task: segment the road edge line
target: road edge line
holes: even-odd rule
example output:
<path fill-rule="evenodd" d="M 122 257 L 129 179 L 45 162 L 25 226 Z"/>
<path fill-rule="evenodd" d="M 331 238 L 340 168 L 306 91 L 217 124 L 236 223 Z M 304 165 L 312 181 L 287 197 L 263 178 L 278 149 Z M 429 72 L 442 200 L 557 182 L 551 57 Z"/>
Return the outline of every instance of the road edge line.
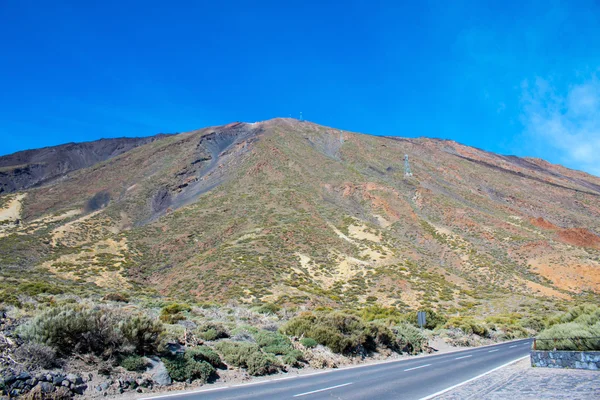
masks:
<path fill-rule="evenodd" d="M 469 351 L 478 350 L 484 348 L 502 345 L 514 342 L 530 340 L 532 338 L 522 338 L 502 342 L 468 348 L 462 348 L 441 353 L 435 354 L 425 354 L 407 358 L 379 361 L 374 362 L 348 366 L 343 366 L 339 368 L 330 368 L 320 371 L 309 373 L 300 373 L 291 377 L 287 376 L 283 377 L 277 377 L 261 379 L 253 381 L 235 385 L 237 387 L 268 383 L 295 378 L 299 378 L 330 373 L 338 371 L 348 370 L 372 366 L 383 365 L 393 363 L 398 363 L 420 359 L 425 359 L 434 356 L 439 356 Z M 149 396 L 134 396 L 139 400 L 153 400 L 170 397 L 181 396 L 188 394 L 198 394 L 205 392 L 228 389 L 234 386 L 234 385 L 227 385 L 214 388 L 203 388 L 204 385 L 199 388 L 189 391 L 173 391 L 176 393 L 155 392 L 148 393 Z"/>
<path fill-rule="evenodd" d="M 446 393 L 454 389 L 476 380 L 481 378 L 496 371 L 506 367 L 517 362 L 530 357 L 530 355 L 527 355 L 509 362 L 486 372 L 475 377 L 469 379 L 460 383 L 447 388 L 443 390 L 427 396 L 419 399 L 420 400 L 429 400 Z"/>

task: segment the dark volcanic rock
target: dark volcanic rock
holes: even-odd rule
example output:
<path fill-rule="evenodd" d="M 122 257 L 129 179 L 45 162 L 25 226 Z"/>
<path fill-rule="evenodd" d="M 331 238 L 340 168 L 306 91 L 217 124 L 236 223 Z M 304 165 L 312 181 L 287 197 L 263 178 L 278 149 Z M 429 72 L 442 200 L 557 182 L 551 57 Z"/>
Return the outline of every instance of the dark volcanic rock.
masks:
<path fill-rule="evenodd" d="M 167 136 L 161 135 L 139 138 L 126 138 L 104 139 L 82 143 L 73 143 L 33 150 L 27 150 L 0 157 L 0 194 L 5 194 L 47 183 L 68 173 L 79 169 L 88 167 L 126 152 L 132 149 Z"/>

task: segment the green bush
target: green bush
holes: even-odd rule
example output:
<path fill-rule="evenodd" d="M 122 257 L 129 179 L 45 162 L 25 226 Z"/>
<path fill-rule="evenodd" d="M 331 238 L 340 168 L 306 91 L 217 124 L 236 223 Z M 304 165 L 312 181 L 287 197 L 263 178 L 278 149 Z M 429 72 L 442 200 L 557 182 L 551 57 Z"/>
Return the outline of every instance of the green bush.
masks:
<path fill-rule="evenodd" d="M 36 316 L 28 323 L 20 327 L 19 335 L 27 340 L 48 345 L 56 349 L 59 354 L 66 355 L 76 352 L 89 353 L 102 353 L 113 351 L 121 345 L 121 338 L 113 327 L 117 325 L 117 321 L 111 313 L 79 306 L 68 305 L 49 309 Z"/>
<path fill-rule="evenodd" d="M 114 353 L 127 352 L 129 347 L 139 354 L 152 353 L 156 351 L 162 331 L 162 324 L 144 315 L 124 315 L 103 309 L 94 309 L 78 305 L 70 304 L 49 309 L 39 314 L 27 323 L 19 328 L 18 335 L 29 341 L 45 344 L 52 347 L 61 355 L 68 355 L 74 352 L 79 353 L 90 353 L 110 355 Z"/>
<path fill-rule="evenodd" d="M 179 356 L 164 357 L 162 360 L 171 378 L 176 381 L 192 381 L 197 379 L 204 383 L 209 382 L 216 372 L 215 368 L 212 365 L 205 361 L 196 361 L 191 357 L 187 357 L 184 355 L 177 355 Z"/>
<path fill-rule="evenodd" d="M 131 355 L 133 356 L 128 356 L 121 359 L 120 364 L 122 367 L 129 371 L 142 372 L 146 370 L 147 364 L 144 358 L 136 355 Z"/>
<path fill-rule="evenodd" d="M 574 322 L 568 322 L 555 325 L 543 331 L 537 336 L 536 347 L 539 350 L 552 350 L 554 349 L 568 351 L 600 351 L 600 322 L 590 326 L 590 325 Z"/>
<path fill-rule="evenodd" d="M 522 319 L 522 325 L 524 328 L 528 328 L 533 330 L 537 332 L 540 332 L 546 328 L 546 320 L 542 316 L 533 316 Z"/>
<path fill-rule="evenodd" d="M 227 364 L 247 369 L 250 375 L 258 376 L 270 374 L 277 372 L 281 367 L 279 361 L 272 355 L 266 354 L 261 351 L 259 346 L 253 343 L 241 342 L 222 341 L 216 344 L 216 350 L 220 353 Z"/>
<path fill-rule="evenodd" d="M 35 296 L 41 294 L 52 294 L 54 295 L 63 293 L 63 290 L 57 286 L 49 284 L 45 282 L 29 282 L 25 283 L 21 283 L 18 287 L 19 292 L 31 296 Z"/>
<path fill-rule="evenodd" d="M 508 339 L 525 338 L 530 336 L 530 332 L 522 325 L 525 321 L 520 314 L 512 313 L 514 314 L 504 314 L 488 317 L 485 320 L 488 327 L 500 333 L 500 339 Z M 529 322 L 534 325 L 538 323 L 532 318 Z"/>
<path fill-rule="evenodd" d="M 394 332 L 388 327 L 384 324 L 380 322 L 372 322 L 367 325 L 367 339 L 365 347 L 369 350 L 375 351 L 379 347 L 387 348 L 392 349 L 396 349 L 397 345 Z"/>
<path fill-rule="evenodd" d="M 265 353 L 271 353 L 277 355 L 283 355 L 288 353 L 293 350 L 293 348 L 290 340 L 288 337 L 276 332 L 261 331 L 257 334 L 253 336 L 257 344 Z"/>
<path fill-rule="evenodd" d="M 481 322 L 477 321 L 471 317 L 452 317 L 445 323 L 444 328 L 449 329 L 455 328 L 462 330 L 466 334 L 474 334 L 483 337 L 487 337 L 489 334 L 488 328 Z"/>
<path fill-rule="evenodd" d="M 426 337 L 423 334 L 419 328 L 417 328 L 413 325 L 407 323 L 403 323 L 396 326 L 391 329 L 394 333 L 396 342 L 399 350 L 405 352 L 412 354 L 416 354 L 423 351 L 428 342 Z"/>
<path fill-rule="evenodd" d="M 286 364 L 293 367 L 301 367 L 302 365 L 302 361 L 304 361 L 304 354 L 299 350 L 292 350 L 283 356 L 282 361 Z"/>
<path fill-rule="evenodd" d="M 584 304 L 570 308 L 567 312 L 560 314 L 549 319 L 548 326 L 552 326 L 557 324 L 561 324 L 571 322 L 582 323 L 587 325 L 591 325 L 600 320 L 600 306 L 593 304 Z"/>
<path fill-rule="evenodd" d="M 536 348 L 540 350 L 550 350 L 554 349 L 561 350 L 586 351 L 600 351 L 600 314 L 600 307 L 594 304 L 586 304 L 571 308 L 566 312 L 550 319 L 548 323 L 549 327 L 540 333 L 537 337 Z"/>
<path fill-rule="evenodd" d="M 204 340 L 208 341 L 212 341 L 216 340 L 230 337 L 230 335 L 226 328 L 222 324 L 211 322 L 207 322 L 197 328 L 196 332 L 197 336 Z"/>
<path fill-rule="evenodd" d="M 205 361 L 212 365 L 213 367 L 218 368 L 223 368 L 224 365 L 220 357 L 214 350 L 207 346 L 196 346 L 186 351 L 185 354 L 186 357 L 194 359 L 196 361 Z"/>
<path fill-rule="evenodd" d="M 104 301 L 108 301 L 121 302 L 125 303 L 129 302 L 129 296 L 125 294 L 114 292 L 115 293 L 110 293 L 105 295 L 103 298 Z"/>
<path fill-rule="evenodd" d="M 368 322 L 377 320 L 381 320 L 389 322 L 394 324 L 398 324 L 408 318 L 397 309 L 392 307 L 385 307 L 375 304 L 363 308 L 355 312 L 359 317 Z"/>
<path fill-rule="evenodd" d="M 322 311 L 313 313 L 304 313 L 292 319 L 280 329 L 283 334 L 300 337 L 308 337 L 313 339 L 317 342 L 330 348 L 333 352 L 340 353 L 351 353 L 360 352 L 366 345 L 369 346 L 368 341 L 373 339 L 369 337 L 369 332 L 364 322 L 358 316 L 335 311 L 333 312 Z"/>
<path fill-rule="evenodd" d="M 432 330 L 436 328 L 445 324 L 447 320 L 444 316 L 438 313 L 431 309 L 424 309 L 425 314 L 426 318 L 426 323 L 423 328 Z M 418 316 L 417 312 L 407 314 L 407 321 L 414 325 L 418 327 Z"/>
<path fill-rule="evenodd" d="M 191 306 L 186 304 L 178 303 L 172 303 L 162 308 L 161 313 L 159 318 L 162 322 L 170 324 L 174 324 L 181 320 L 185 320 L 187 318 L 181 313 L 191 311 Z"/>
<path fill-rule="evenodd" d="M 138 314 L 124 318 L 119 324 L 118 328 L 127 343 L 134 347 L 136 353 L 143 355 L 156 353 L 159 345 L 161 336 L 164 332 L 164 328 L 161 322 L 153 319 L 143 314 Z"/>
<path fill-rule="evenodd" d="M 275 314 L 281 310 L 280 306 L 273 303 L 266 303 L 253 309 L 257 312 L 264 314 Z"/>
<path fill-rule="evenodd" d="M 305 337 L 300 340 L 300 343 L 307 348 L 313 348 L 317 346 L 318 344 L 318 342 L 311 338 Z"/>

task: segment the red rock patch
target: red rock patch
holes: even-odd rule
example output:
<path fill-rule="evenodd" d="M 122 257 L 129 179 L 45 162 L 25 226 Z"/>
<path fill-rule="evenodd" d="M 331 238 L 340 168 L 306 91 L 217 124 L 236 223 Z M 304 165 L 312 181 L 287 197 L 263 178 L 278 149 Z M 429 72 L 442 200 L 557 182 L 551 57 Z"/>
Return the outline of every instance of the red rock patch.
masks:
<path fill-rule="evenodd" d="M 554 230 L 560 229 L 555 225 L 553 224 L 541 217 L 537 217 L 539 218 L 530 218 L 530 221 L 533 225 L 543 229 Z"/>
<path fill-rule="evenodd" d="M 558 232 L 558 239 L 562 242 L 577 246 L 586 247 L 590 247 L 600 249 L 600 237 L 596 235 L 588 230 L 584 228 L 572 228 L 570 229 L 564 229 Z"/>

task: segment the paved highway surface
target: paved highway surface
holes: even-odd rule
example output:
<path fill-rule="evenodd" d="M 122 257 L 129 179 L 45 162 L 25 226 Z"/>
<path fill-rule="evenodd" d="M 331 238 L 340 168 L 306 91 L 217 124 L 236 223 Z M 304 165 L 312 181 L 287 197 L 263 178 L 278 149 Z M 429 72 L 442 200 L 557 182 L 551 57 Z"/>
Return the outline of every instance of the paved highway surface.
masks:
<path fill-rule="evenodd" d="M 166 398 L 176 400 L 202 400 L 249 399 L 257 400 L 286 399 L 296 400 L 341 399 L 347 400 L 360 399 L 423 399 L 477 377 L 499 367 L 528 355 L 531 344 L 531 338 L 496 345 L 412 359 L 320 372 L 312 374 L 290 376 L 278 379 L 228 386 L 224 386 L 190 392 L 151 397 L 155 399 Z"/>

